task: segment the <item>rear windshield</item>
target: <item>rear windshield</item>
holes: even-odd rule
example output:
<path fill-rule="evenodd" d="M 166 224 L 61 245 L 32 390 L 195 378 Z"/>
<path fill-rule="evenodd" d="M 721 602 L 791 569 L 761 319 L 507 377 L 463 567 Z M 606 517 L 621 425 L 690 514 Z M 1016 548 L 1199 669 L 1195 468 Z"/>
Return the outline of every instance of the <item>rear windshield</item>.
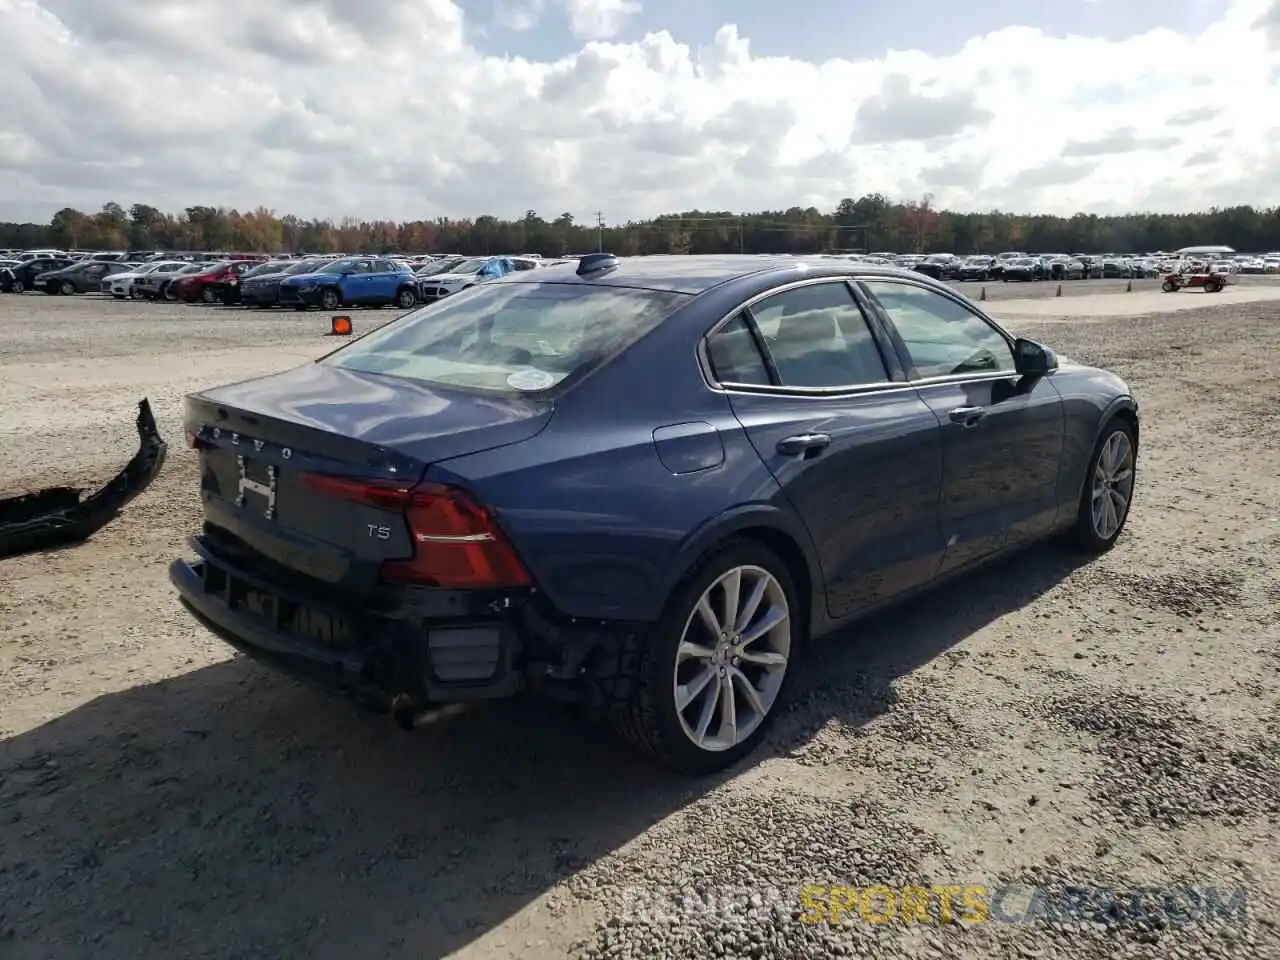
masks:
<path fill-rule="evenodd" d="M 408 314 L 319 361 L 337 367 L 371 373 L 379 373 L 453 387 L 507 393 L 538 392 L 554 388 L 573 375 L 588 371 L 639 339 L 687 299 L 686 295 L 670 292 L 558 283 L 500 283 L 478 286 Z"/>

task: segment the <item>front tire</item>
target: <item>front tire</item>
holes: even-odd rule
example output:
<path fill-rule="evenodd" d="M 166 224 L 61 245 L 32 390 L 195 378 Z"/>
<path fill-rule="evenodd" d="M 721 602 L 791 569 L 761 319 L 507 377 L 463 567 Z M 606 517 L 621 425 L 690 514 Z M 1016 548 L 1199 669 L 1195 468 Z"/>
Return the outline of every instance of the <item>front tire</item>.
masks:
<path fill-rule="evenodd" d="M 20 295 L 25 292 L 25 283 L 19 279 L 13 281 L 10 290 L 11 293 Z"/>
<path fill-rule="evenodd" d="M 411 309 L 416 305 L 417 297 L 415 291 L 410 288 L 406 287 L 400 289 L 397 294 L 396 301 L 397 308 L 405 310 Z"/>
<path fill-rule="evenodd" d="M 730 767 L 758 747 L 778 711 L 794 650 L 799 646 L 805 620 L 788 568 L 771 550 L 752 540 L 730 540 L 706 554 L 672 593 L 657 626 L 622 638 L 600 677 L 609 698 L 611 725 L 629 744 L 662 763 L 688 773 L 706 774 Z"/>
<path fill-rule="evenodd" d="M 341 304 L 341 298 L 337 290 L 327 289 L 321 292 L 320 303 L 322 309 L 328 311 L 338 309 Z"/>
<path fill-rule="evenodd" d="M 77 289 L 75 285 L 72 281 L 63 281 L 60 285 L 60 293 L 67 296 L 75 295 L 77 293 Z"/>
<path fill-rule="evenodd" d="M 206 286 L 201 290 L 200 299 L 206 304 L 213 304 L 217 299 L 217 292 L 211 287 Z"/>
<path fill-rule="evenodd" d="M 1091 553 L 1104 553 L 1113 547 L 1124 527 L 1130 510 L 1135 489 L 1137 444 L 1133 424 L 1122 418 L 1114 418 L 1105 427 L 1093 451 L 1080 500 L 1076 522 L 1071 532 L 1071 539 L 1077 547 Z"/>

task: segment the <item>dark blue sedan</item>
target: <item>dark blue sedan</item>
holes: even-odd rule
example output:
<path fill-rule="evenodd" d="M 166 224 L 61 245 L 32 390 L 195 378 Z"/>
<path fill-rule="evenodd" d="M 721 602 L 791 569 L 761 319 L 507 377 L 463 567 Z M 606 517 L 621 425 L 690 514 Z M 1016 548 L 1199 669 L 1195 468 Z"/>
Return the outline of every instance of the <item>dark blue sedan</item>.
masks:
<path fill-rule="evenodd" d="M 602 254 L 484 284 L 407 315 L 314 362 L 283 373 L 192 394 L 185 405 L 189 444 L 200 451 L 204 530 L 190 542 L 198 559 L 173 563 L 171 576 L 190 611 L 241 651 L 382 708 L 409 726 L 434 705 L 536 689 L 600 711 L 634 746 L 683 769 L 700 772 L 730 765 L 760 742 L 804 641 L 1034 540 L 1062 533 L 1087 551 L 1107 551 L 1123 529 L 1134 491 L 1139 406 L 1118 376 L 1058 359 L 1048 347 L 1009 335 L 966 298 L 919 273 L 833 260 L 677 256 L 618 259 Z"/>

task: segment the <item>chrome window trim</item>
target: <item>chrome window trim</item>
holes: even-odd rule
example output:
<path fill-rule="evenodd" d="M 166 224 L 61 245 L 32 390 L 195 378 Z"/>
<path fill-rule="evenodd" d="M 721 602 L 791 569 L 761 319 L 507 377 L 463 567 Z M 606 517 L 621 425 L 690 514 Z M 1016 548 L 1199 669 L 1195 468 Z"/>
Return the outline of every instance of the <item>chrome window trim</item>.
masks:
<path fill-rule="evenodd" d="M 705 384 L 714 392 L 766 393 L 781 396 L 809 396 L 826 397 L 860 393 L 879 388 L 904 385 L 905 381 L 888 380 L 870 384 L 841 386 L 826 388 L 796 387 L 731 383 L 717 381 L 707 351 L 707 342 L 733 320 L 754 305 L 773 296 L 796 289 L 821 284 L 842 284 L 849 295 L 851 304 L 862 316 L 863 310 L 851 286 L 855 279 L 854 275 L 837 275 L 835 276 L 812 277 L 790 282 L 755 295 L 739 304 L 713 324 L 699 340 L 695 349 L 695 356 Z M 864 315 L 863 320 L 872 336 L 877 336 Z M 721 389 L 730 386 L 736 389 L 730 391 Z"/>
<path fill-rule="evenodd" d="M 781 399 L 827 399 L 860 396 L 943 385 L 990 382 L 1013 379 L 1021 376 L 1015 371 L 1009 371 L 954 374 L 898 381 L 891 380 L 870 384 L 822 388 L 763 385 L 717 381 L 706 349 L 709 339 L 751 306 L 774 295 L 794 289 L 821 283 L 842 283 L 848 288 L 868 280 L 900 283 L 943 295 L 987 323 L 1005 340 L 1015 357 L 1014 338 L 992 319 L 949 290 L 942 291 L 913 279 L 875 275 L 864 277 L 851 274 L 846 275 L 804 278 L 755 295 L 739 304 L 714 323 L 698 341 L 695 350 L 695 358 L 705 385 L 714 393 L 777 397 Z M 855 299 L 854 304 L 861 314 L 862 307 Z"/>

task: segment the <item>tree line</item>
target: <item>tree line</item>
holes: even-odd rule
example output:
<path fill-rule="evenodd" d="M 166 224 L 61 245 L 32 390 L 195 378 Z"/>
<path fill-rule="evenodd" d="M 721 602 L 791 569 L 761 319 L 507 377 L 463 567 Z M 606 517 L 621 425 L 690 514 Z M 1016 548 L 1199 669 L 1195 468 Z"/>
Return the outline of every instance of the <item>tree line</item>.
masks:
<path fill-rule="evenodd" d="M 579 223 L 570 212 L 548 220 L 531 209 L 516 221 L 485 215 L 469 219 L 390 221 L 305 219 L 260 208 L 248 212 L 207 206 L 191 206 L 176 215 L 149 205 L 108 203 L 95 214 L 64 207 L 46 224 L 0 223 L 0 248 L 35 248 L 333 253 L 537 253 L 550 257 L 602 249 L 620 255 L 679 253 L 813 253 L 837 251 L 940 252 L 1148 252 L 1201 244 L 1226 244 L 1244 252 L 1280 251 L 1280 207 L 1256 208 L 1248 205 L 1177 214 L 1139 213 L 1111 216 L 1080 213 L 1069 217 L 1015 214 L 998 211 L 965 213 L 936 208 L 932 197 L 894 202 L 879 193 L 841 200 L 832 213 L 811 207 L 751 213 L 692 211 L 614 225 Z"/>

